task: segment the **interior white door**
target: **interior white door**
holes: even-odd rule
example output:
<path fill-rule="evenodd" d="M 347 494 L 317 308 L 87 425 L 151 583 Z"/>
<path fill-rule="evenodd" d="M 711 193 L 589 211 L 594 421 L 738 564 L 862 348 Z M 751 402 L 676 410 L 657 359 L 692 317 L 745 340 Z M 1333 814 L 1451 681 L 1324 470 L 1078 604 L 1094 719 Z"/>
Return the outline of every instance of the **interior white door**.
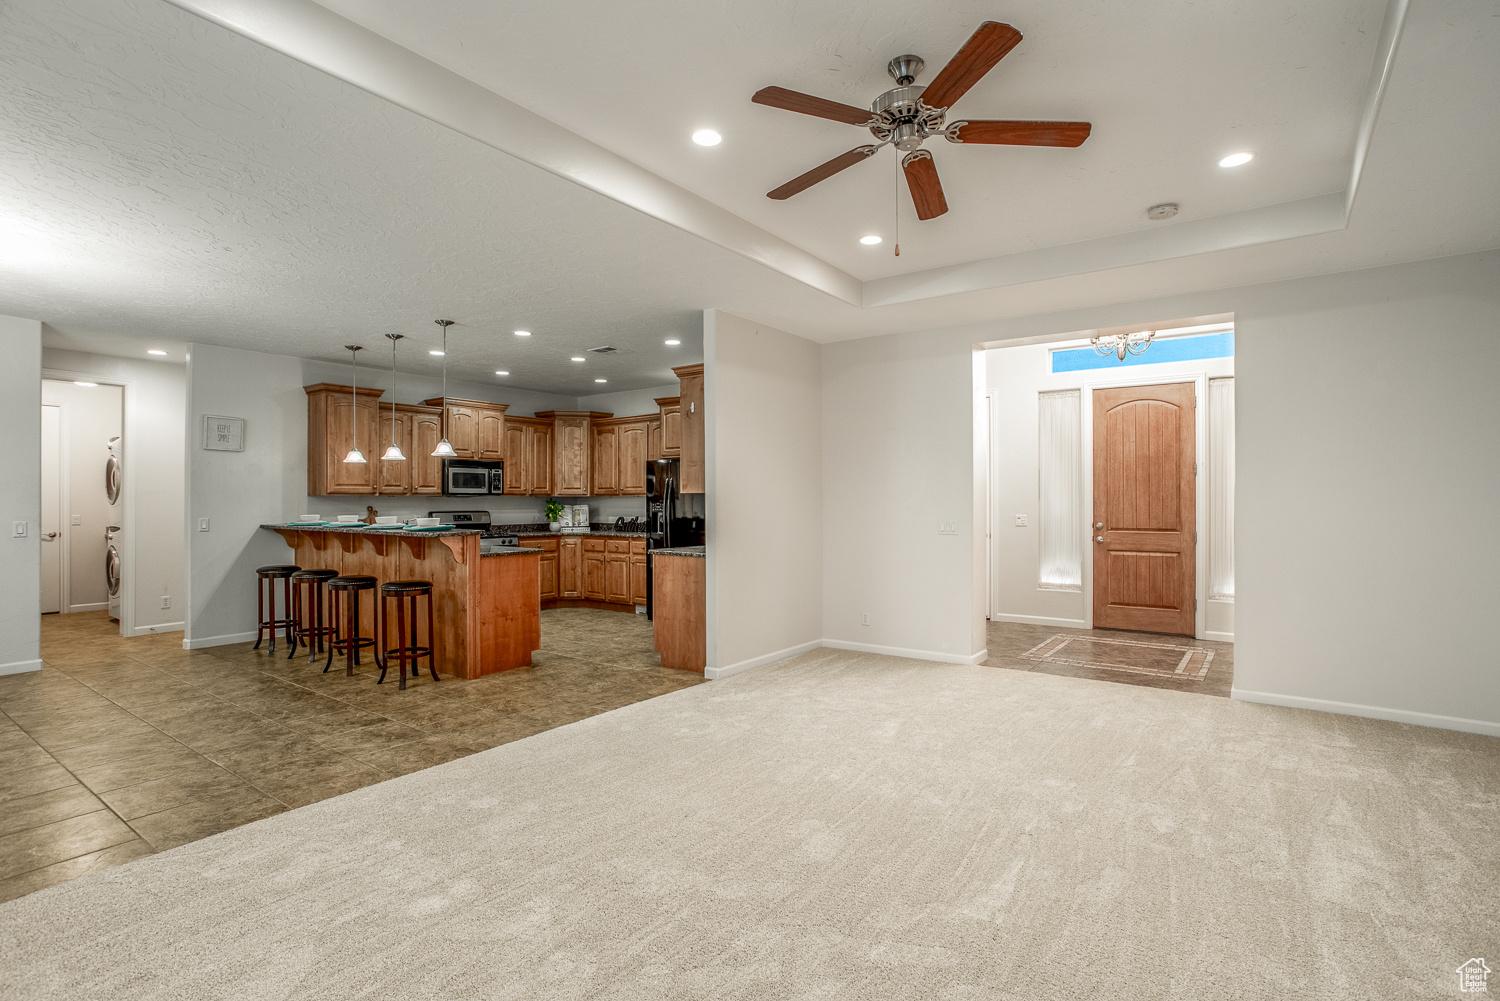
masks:
<path fill-rule="evenodd" d="M 59 613 L 63 607 L 62 580 L 62 532 L 61 489 L 62 464 L 61 407 L 45 404 L 41 409 L 41 516 L 39 530 L 41 549 L 40 599 L 42 613 Z"/>

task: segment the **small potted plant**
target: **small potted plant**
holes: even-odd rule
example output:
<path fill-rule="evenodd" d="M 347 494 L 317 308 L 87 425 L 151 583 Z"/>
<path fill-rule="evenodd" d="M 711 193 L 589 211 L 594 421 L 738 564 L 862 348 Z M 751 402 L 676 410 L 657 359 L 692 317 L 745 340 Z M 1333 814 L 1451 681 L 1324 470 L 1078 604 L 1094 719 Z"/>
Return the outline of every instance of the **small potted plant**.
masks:
<path fill-rule="evenodd" d="M 555 499 L 549 499 L 545 505 L 545 511 L 546 517 L 549 522 L 550 531 L 555 532 L 560 532 L 560 527 L 559 519 L 564 509 L 564 505 L 559 501 Z"/>

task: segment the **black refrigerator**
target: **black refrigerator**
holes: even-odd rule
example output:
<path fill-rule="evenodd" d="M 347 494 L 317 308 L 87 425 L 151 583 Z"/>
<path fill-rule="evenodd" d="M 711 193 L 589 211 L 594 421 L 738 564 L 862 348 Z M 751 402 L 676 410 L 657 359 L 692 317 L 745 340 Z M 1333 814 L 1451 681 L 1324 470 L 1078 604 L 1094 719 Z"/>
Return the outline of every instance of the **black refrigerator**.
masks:
<path fill-rule="evenodd" d="M 703 518 L 693 516 L 691 502 L 685 501 L 680 491 L 680 460 L 675 457 L 648 461 L 646 465 L 646 498 L 647 550 L 703 545 L 706 541 Z M 651 617 L 653 610 L 653 563 L 648 554 L 647 571 L 647 616 Z"/>

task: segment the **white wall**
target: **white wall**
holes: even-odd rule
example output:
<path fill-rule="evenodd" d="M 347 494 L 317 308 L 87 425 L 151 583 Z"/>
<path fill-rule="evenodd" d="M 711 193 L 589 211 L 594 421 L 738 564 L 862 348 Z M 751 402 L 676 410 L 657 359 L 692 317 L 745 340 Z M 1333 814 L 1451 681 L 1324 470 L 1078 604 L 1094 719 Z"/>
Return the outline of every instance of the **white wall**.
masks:
<path fill-rule="evenodd" d="M 675 383 L 647 389 L 592 395 L 578 398 L 575 409 L 606 412 L 618 417 L 658 414 L 659 409 L 655 399 L 676 397 L 680 396 L 680 384 Z M 679 365 L 695 364 L 694 360 L 684 359 Z"/>
<path fill-rule="evenodd" d="M 1082 590 L 1066 591 L 1039 588 L 1039 393 L 1075 389 L 1096 383 L 1169 378 L 1225 377 L 1234 375 L 1234 358 L 1133 365 L 1122 369 L 1103 368 L 1055 373 L 1051 371 L 1051 350 L 1063 344 L 1078 346 L 1077 341 L 995 348 L 986 352 L 986 385 L 994 394 L 996 432 L 992 450 L 994 458 L 992 507 L 995 565 L 991 571 L 991 615 L 1003 621 L 1031 621 L 1075 627 L 1085 626 L 1085 595 Z M 1208 638 L 1229 639 L 1233 633 L 1232 602 L 1213 601 L 1205 605 Z M 1208 487 L 1208 455 L 1200 466 L 1199 486 Z M 1081 398 L 1084 422 L 1091 421 L 1087 392 Z M 1200 525 L 1200 545 L 1208 546 L 1207 524 Z M 1018 528 L 1014 522 L 1017 514 L 1027 514 L 1027 526 Z M 1082 498 L 1085 513 L 1092 507 L 1088 497 Z M 1093 550 L 1085 543 L 1085 561 Z M 1207 399 L 1200 401 L 1200 408 L 1207 408 Z"/>
<path fill-rule="evenodd" d="M 40 670 L 40 540 L 41 322 L 0 315 L 0 354 L 5 363 L 0 368 L 0 422 L 7 430 L 0 438 L 0 469 L 7 471 L 0 479 L 0 675 Z M 27 531 L 24 537 L 13 536 L 15 522 L 25 522 Z"/>
<path fill-rule="evenodd" d="M 107 547 L 105 531 L 116 511 L 109 502 L 105 490 L 105 468 L 109 457 L 108 440 L 122 434 L 123 390 L 118 386 L 102 383 L 88 388 L 73 383 L 45 379 L 42 384 L 42 404 L 60 407 L 62 420 L 61 434 L 63 463 L 59 471 L 62 503 L 58 542 L 65 555 L 66 568 L 63 612 L 80 612 L 107 608 L 109 598 L 104 568 Z M 48 359 L 44 348 L 43 365 Z"/>
<path fill-rule="evenodd" d="M 135 635 L 182 630 L 186 600 L 185 500 L 186 478 L 183 428 L 186 417 L 187 373 L 183 364 L 46 348 L 43 352 L 43 369 L 48 376 L 67 379 L 86 377 L 92 381 L 122 385 L 124 393 L 124 529 L 122 537 L 122 632 Z M 163 595 L 170 597 L 171 608 L 160 608 Z"/>
<path fill-rule="evenodd" d="M 823 452 L 820 437 L 820 348 L 811 341 L 719 311 L 705 312 L 705 365 L 708 677 L 723 677 L 815 647 L 822 638 Z"/>
<path fill-rule="evenodd" d="M 976 356 L 970 336 L 907 334 L 827 344 L 822 348 L 822 418 L 824 558 L 823 635 L 833 646 L 956 662 L 983 661 L 983 565 L 976 548 L 983 535 L 983 522 L 975 519 L 976 406 L 982 406 L 982 383 L 976 384 Z M 939 522 L 953 522 L 955 534 L 938 534 Z"/>
<path fill-rule="evenodd" d="M 859 635 L 857 613 L 871 604 L 884 645 L 939 652 L 963 647 L 972 625 L 953 612 L 971 598 L 963 560 L 932 533 L 936 517 L 962 516 L 971 464 L 954 442 L 971 438 L 972 414 L 963 411 L 972 377 L 963 357 L 971 343 L 988 344 L 1188 316 L 1233 313 L 1236 322 L 1237 496 L 1236 697 L 1500 734 L 1500 680 L 1492 622 L 1500 600 L 1500 534 L 1489 530 L 1500 492 L 1500 392 L 1500 251 L 1361 271 L 998 321 L 958 329 L 829 345 L 824 348 L 825 636 Z M 975 546 L 974 523 L 960 523 L 962 546 Z"/>

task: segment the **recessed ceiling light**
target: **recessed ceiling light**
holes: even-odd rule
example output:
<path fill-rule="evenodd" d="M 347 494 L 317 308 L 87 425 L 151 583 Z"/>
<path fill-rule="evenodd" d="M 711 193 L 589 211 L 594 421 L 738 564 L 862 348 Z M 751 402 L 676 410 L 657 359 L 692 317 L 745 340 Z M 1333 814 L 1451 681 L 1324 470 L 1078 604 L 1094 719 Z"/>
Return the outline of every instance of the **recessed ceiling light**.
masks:
<path fill-rule="evenodd" d="M 864 245 L 871 246 L 881 244 L 883 239 L 880 235 L 871 234 L 861 237 L 859 242 Z"/>
<path fill-rule="evenodd" d="M 507 376 L 510 374 L 509 371 L 503 370 L 498 370 L 494 373 L 499 376 Z"/>
<path fill-rule="evenodd" d="M 148 354 L 155 356 L 165 356 L 169 353 L 164 350 L 156 349 L 148 349 Z"/>
<path fill-rule="evenodd" d="M 430 349 L 429 354 L 433 356 L 444 356 L 445 352 L 439 349 Z"/>
<path fill-rule="evenodd" d="M 711 129 L 703 129 L 695 131 L 692 135 L 692 140 L 697 144 L 703 146 L 716 146 L 722 141 L 722 137 L 720 133 Z"/>
<path fill-rule="evenodd" d="M 1237 152 L 1224 157 L 1218 162 L 1219 166 L 1227 168 L 1239 166 L 1249 162 L 1253 159 L 1253 154 L 1248 152 Z"/>
<path fill-rule="evenodd" d="M 580 356 L 572 356 L 570 361 L 577 362 L 584 362 L 586 359 Z"/>
<path fill-rule="evenodd" d="M 75 381 L 74 384 L 81 387 L 86 387 L 90 388 L 97 387 L 98 384 L 94 382 L 84 381 Z"/>
<path fill-rule="evenodd" d="M 669 346 L 676 346 L 681 344 L 680 339 L 666 339 L 664 343 Z"/>
<path fill-rule="evenodd" d="M 531 336 L 531 332 L 526 330 L 516 330 L 513 335 L 520 337 L 527 337 Z"/>
<path fill-rule="evenodd" d="M 596 378 L 594 383 L 607 383 L 607 379 L 603 378 Z"/>

